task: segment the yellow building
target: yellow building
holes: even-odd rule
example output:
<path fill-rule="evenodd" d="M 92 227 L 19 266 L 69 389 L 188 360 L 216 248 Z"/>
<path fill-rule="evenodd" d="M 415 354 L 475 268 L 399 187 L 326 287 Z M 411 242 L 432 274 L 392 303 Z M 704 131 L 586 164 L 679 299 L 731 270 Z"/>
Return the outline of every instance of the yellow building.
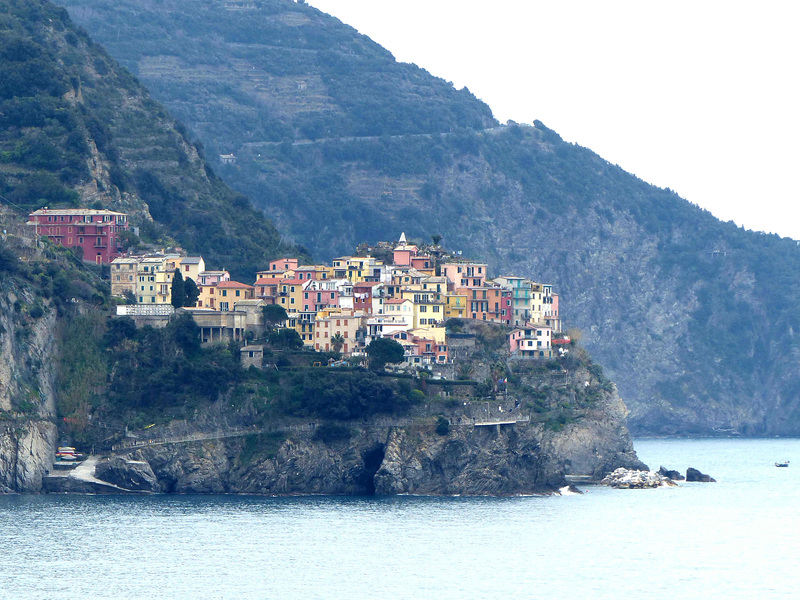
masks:
<path fill-rule="evenodd" d="M 175 257 L 158 256 L 156 257 L 145 257 L 140 260 L 137 269 L 136 299 L 139 304 L 170 304 L 171 296 L 171 286 L 173 271 L 168 271 L 167 262 Z"/>
<path fill-rule="evenodd" d="M 333 278 L 338 279 L 347 279 L 354 283 L 358 283 L 368 280 L 377 280 L 380 276 L 381 268 L 383 264 L 381 261 L 377 261 L 374 257 L 363 257 L 346 256 L 334 258 L 332 262 Z"/>
<path fill-rule="evenodd" d="M 418 337 L 421 338 L 434 340 L 437 344 L 444 345 L 446 340 L 446 328 L 435 326 L 425 328 L 413 329 L 409 332 Z"/>
<path fill-rule="evenodd" d="M 467 318 L 468 296 L 464 293 L 454 293 L 445 295 L 445 319 L 456 318 Z"/>
<path fill-rule="evenodd" d="M 303 305 L 303 286 L 306 280 L 294 279 L 285 279 L 280 282 L 278 288 L 278 296 L 275 303 L 283 307 L 288 312 L 301 312 Z"/>
<path fill-rule="evenodd" d="M 287 324 L 287 328 L 295 329 L 306 347 L 313 348 L 315 343 L 314 332 L 317 314 L 316 312 L 292 312 L 288 314 Z"/>
<path fill-rule="evenodd" d="M 415 329 L 436 325 L 443 322 L 445 318 L 445 307 L 444 294 L 438 293 L 434 291 L 426 291 L 411 289 L 402 289 L 400 293 L 402 299 L 412 300 L 414 308 L 414 315 L 412 327 Z"/>

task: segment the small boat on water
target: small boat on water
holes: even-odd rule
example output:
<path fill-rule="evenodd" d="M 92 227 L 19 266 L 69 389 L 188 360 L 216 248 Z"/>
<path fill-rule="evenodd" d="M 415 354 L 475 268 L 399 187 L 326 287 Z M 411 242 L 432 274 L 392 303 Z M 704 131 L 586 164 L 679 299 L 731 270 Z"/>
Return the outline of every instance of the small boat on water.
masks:
<path fill-rule="evenodd" d="M 776 462 L 775 465 L 777 467 L 788 467 L 790 461 L 787 460 L 787 461 Z"/>

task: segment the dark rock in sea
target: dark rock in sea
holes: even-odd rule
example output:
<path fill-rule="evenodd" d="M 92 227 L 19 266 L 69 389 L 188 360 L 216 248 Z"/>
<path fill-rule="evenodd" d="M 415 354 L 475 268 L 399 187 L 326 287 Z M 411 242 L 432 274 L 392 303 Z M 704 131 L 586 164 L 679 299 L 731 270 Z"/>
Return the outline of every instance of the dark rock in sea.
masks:
<path fill-rule="evenodd" d="M 664 468 L 666 467 L 661 466 L 658 471 L 659 474 L 670 479 L 674 481 L 681 481 L 685 479 L 685 477 L 675 470 L 671 470 Z"/>
<path fill-rule="evenodd" d="M 95 477 L 104 481 L 128 490 L 157 492 L 161 491 L 161 487 L 156 476 L 148 462 L 142 459 L 141 455 L 137 455 L 135 458 L 129 457 L 115 456 L 98 463 L 95 469 Z"/>
<path fill-rule="evenodd" d="M 691 467 L 687 469 L 686 476 L 686 482 L 716 482 L 716 480 L 710 476 L 702 473 L 698 470 Z"/>

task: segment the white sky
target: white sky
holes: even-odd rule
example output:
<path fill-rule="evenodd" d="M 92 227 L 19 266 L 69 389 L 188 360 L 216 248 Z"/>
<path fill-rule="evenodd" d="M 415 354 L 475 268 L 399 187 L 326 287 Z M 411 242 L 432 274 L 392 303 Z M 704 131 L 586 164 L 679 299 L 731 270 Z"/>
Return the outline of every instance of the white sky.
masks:
<path fill-rule="evenodd" d="M 800 167 L 800 3 L 784 1 L 749 2 L 696 0 L 667 2 L 596 0 L 510 0 L 493 3 L 465 0 L 308 0 L 309 4 L 340 19 L 391 51 L 399 61 L 415 63 L 460 88 L 465 86 L 490 106 L 498 120 L 531 123 L 537 118 L 568 141 L 578 143 L 652 184 L 669 188 L 723 220 L 731 220 L 748 228 L 800 239 L 800 199 L 794 178 Z"/>

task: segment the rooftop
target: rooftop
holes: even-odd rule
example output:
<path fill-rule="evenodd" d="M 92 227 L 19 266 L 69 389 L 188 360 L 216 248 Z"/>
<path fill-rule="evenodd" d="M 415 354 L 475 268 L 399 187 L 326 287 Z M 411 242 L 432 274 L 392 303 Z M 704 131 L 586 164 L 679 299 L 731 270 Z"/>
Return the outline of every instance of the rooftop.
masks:
<path fill-rule="evenodd" d="M 32 215 L 72 215 L 76 216 L 95 215 L 108 215 L 127 216 L 127 213 L 116 212 L 105 209 L 65 208 L 61 208 L 51 209 L 47 207 L 41 208 L 29 214 Z"/>

